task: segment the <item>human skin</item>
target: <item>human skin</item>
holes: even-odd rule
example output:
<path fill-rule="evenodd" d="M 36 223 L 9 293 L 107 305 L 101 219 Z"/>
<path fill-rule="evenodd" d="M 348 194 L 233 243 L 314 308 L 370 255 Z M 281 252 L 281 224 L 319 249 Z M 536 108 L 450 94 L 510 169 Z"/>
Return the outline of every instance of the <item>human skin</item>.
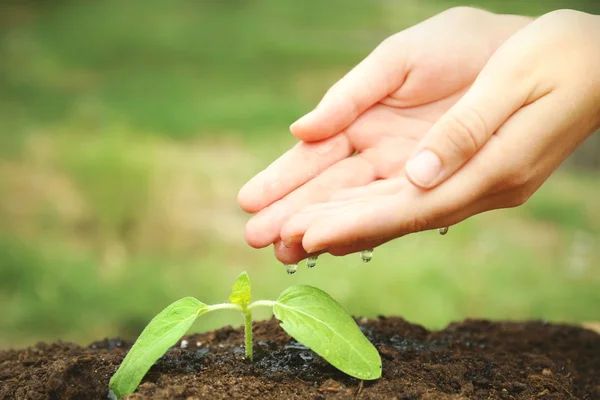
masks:
<path fill-rule="evenodd" d="M 524 17 L 494 14 L 472 8 L 455 8 L 447 11 L 387 39 L 362 62 L 330 89 L 315 110 L 294 123 L 290 129 L 300 142 L 245 185 L 237 196 L 240 207 L 250 213 L 257 213 L 246 225 L 246 240 L 253 247 L 265 247 L 274 244 L 276 257 L 284 263 L 295 263 L 310 255 L 326 252 L 341 255 L 372 248 L 407 234 L 448 226 L 485 211 L 522 205 L 552 173 L 600 124 L 600 17 L 570 10 L 554 11 L 534 20 Z"/>

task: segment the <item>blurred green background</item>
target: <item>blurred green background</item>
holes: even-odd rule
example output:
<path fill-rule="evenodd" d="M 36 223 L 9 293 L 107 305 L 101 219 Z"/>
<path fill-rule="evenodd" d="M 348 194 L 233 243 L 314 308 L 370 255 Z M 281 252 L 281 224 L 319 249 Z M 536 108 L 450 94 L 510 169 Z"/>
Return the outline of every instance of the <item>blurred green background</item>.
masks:
<path fill-rule="evenodd" d="M 243 183 L 294 143 L 288 125 L 313 107 L 328 87 L 359 61 L 385 37 L 455 5 L 473 5 L 499 12 L 539 15 L 555 8 L 573 8 L 598 13 L 598 1 L 479 1 L 465 2 L 409 0 L 384 1 L 314 0 L 292 1 L 275 0 L 169 1 L 140 0 L 56 1 L 2 1 L 0 12 L 0 348 L 28 345 L 40 340 L 72 340 L 84 344 L 105 336 L 137 336 L 151 317 L 175 299 L 191 294 L 206 302 L 226 301 L 233 279 L 244 269 L 252 276 L 255 298 L 274 298 L 290 284 L 314 284 L 334 295 L 353 315 L 397 315 L 434 329 L 469 316 L 502 319 L 540 318 L 568 322 L 600 320 L 600 173 L 598 167 L 600 145 L 591 139 L 524 207 L 480 215 L 452 228 L 444 238 L 433 231 L 412 235 L 376 249 L 372 263 L 362 264 L 357 254 L 339 258 L 323 255 L 314 271 L 301 267 L 296 275 L 288 277 L 269 249 L 255 250 L 244 243 L 243 229 L 248 217 L 236 205 L 236 194 Z M 238 315 L 226 314 L 204 316 L 193 328 L 198 332 L 240 322 Z"/>

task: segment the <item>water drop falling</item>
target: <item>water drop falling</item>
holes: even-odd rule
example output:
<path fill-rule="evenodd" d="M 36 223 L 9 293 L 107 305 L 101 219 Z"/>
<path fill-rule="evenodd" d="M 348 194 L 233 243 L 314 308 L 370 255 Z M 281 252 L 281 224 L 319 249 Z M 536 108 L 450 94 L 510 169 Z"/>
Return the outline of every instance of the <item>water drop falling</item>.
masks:
<path fill-rule="evenodd" d="M 365 250 L 361 252 L 361 260 L 365 263 L 371 261 L 373 254 L 373 249 L 368 249 L 370 250 Z"/>
<path fill-rule="evenodd" d="M 316 266 L 317 262 L 317 257 L 315 256 L 311 257 L 308 257 L 306 261 L 306 264 L 308 268 L 313 268 Z"/>
<path fill-rule="evenodd" d="M 297 264 L 285 264 L 285 269 L 288 274 L 291 275 L 295 274 L 297 270 Z"/>
<path fill-rule="evenodd" d="M 440 235 L 444 235 L 448 232 L 449 228 L 447 227 L 442 227 L 444 228 L 439 228 L 438 231 Z"/>

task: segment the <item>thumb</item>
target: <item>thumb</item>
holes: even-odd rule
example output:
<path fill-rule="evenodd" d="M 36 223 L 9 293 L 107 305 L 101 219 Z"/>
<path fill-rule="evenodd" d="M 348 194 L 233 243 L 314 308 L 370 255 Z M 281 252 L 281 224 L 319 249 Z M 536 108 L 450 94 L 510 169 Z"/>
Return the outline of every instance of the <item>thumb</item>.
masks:
<path fill-rule="evenodd" d="M 394 35 L 385 40 L 378 46 L 360 63 L 329 89 L 315 109 L 304 116 L 291 125 L 290 130 L 301 141 L 316 141 L 325 139 L 338 133 L 351 124 L 359 116 L 370 107 L 398 89 L 404 81 L 407 74 L 404 46 Z"/>
<path fill-rule="evenodd" d="M 497 74 L 487 73 L 483 71 L 466 94 L 445 114 L 437 121 L 422 140 L 414 154 L 405 165 L 405 172 L 408 179 L 416 186 L 427 189 L 437 186 L 451 176 L 479 150 L 513 113 L 527 103 L 530 92 L 527 86 L 523 84 L 523 80 L 510 78 L 506 71 L 501 71 Z"/>

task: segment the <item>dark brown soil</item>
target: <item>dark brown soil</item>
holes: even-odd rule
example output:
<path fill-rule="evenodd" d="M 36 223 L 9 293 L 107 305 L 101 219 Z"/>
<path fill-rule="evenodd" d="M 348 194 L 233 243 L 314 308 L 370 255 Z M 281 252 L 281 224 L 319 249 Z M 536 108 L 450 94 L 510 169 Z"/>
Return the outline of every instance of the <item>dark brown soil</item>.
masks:
<path fill-rule="evenodd" d="M 379 350 L 383 361 L 383 378 L 373 382 L 362 382 L 340 373 L 319 357 L 287 336 L 274 319 L 255 324 L 255 360 L 251 364 L 243 358 L 243 332 L 229 327 L 209 333 L 187 336 L 182 349 L 181 342 L 159 360 L 147 375 L 136 393 L 126 399 L 468 399 L 600 399 L 600 335 L 578 327 L 537 322 L 519 323 L 497 323 L 475 320 L 452 324 L 443 331 L 431 332 L 398 318 L 380 318 L 376 320 L 359 320 L 360 327 Z M 0 352 L 0 399 L 106 399 L 109 379 L 116 370 L 131 343 L 105 339 L 83 348 L 69 343 L 40 344 L 27 349 Z"/>

